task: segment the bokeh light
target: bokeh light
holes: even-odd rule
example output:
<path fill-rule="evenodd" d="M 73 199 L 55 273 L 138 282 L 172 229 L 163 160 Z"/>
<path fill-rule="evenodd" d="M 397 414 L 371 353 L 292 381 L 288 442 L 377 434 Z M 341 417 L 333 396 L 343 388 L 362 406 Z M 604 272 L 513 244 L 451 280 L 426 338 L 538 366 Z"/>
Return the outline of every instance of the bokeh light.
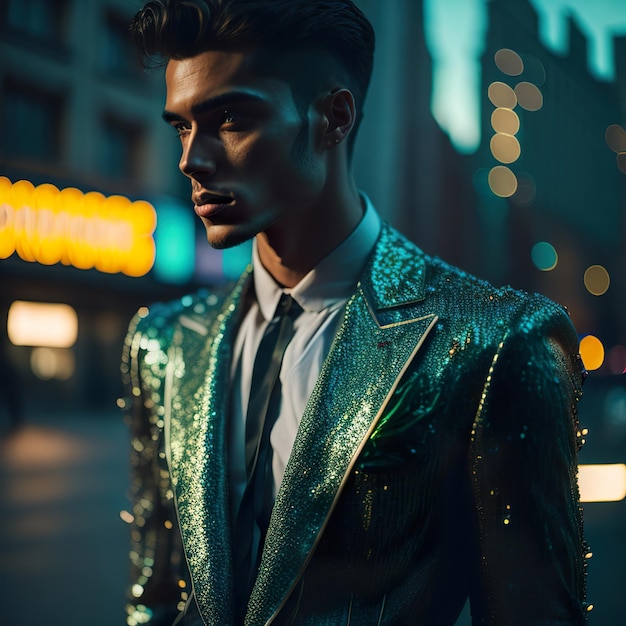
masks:
<path fill-rule="evenodd" d="M 553 245 L 542 240 L 534 245 L 531 250 L 531 258 L 535 266 L 542 271 L 550 271 L 556 268 L 558 261 L 558 254 Z"/>
<path fill-rule="evenodd" d="M 626 131 L 619 124 L 612 124 L 607 129 L 605 135 L 605 139 L 608 146 L 614 153 L 626 152 Z"/>
<path fill-rule="evenodd" d="M 617 153 L 616 158 L 617 166 L 620 171 L 625 174 L 626 174 L 626 152 L 622 152 L 618 154 Z"/>
<path fill-rule="evenodd" d="M 604 361 L 605 351 L 602 342 L 596 337 L 592 335 L 587 335 L 581 339 L 579 346 L 579 351 L 584 365 L 587 370 L 591 371 L 599 369 L 602 365 Z"/>
<path fill-rule="evenodd" d="M 494 56 L 494 60 L 499 70 L 505 74 L 512 76 L 519 76 L 524 70 L 524 64 L 521 57 L 511 49 L 504 48 L 497 51 Z"/>
<path fill-rule="evenodd" d="M 43 347 L 37 347 L 32 350 L 30 361 L 32 371 L 40 380 L 49 380 L 53 379 L 62 380 L 68 380 L 73 374 L 75 370 L 75 359 L 74 354 L 71 350 L 66 349 Z"/>
<path fill-rule="evenodd" d="M 513 109 L 517 104 L 517 98 L 513 89 L 508 85 L 499 81 L 495 81 L 488 86 L 488 96 L 493 105 L 500 108 L 506 108 Z"/>
<path fill-rule="evenodd" d="M 67 348 L 73 346 L 77 339 L 78 333 L 78 318 L 75 309 L 67 304 L 14 301 L 9 308 L 7 323 L 7 332 L 9 340 L 15 345 L 28 346 L 39 346 L 57 348 Z"/>
<path fill-rule="evenodd" d="M 514 173 L 508 168 L 504 166 L 496 166 L 490 170 L 488 178 L 489 186 L 492 192 L 496 195 L 503 198 L 512 196 L 517 191 L 517 179 Z"/>
<path fill-rule="evenodd" d="M 513 135 L 502 133 L 497 133 L 490 139 L 490 147 L 493 157 L 502 163 L 511 163 L 515 161 L 520 157 L 521 149 L 519 142 Z"/>
<path fill-rule="evenodd" d="M 524 81 L 517 84 L 514 90 L 519 105 L 526 110 L 531 111 L 536 111 L 542 108 L 543 104 L 543 95 L 537 86 L 529 82 Z"/>
<path fill-rule="evenodd" d="M 520 121 L 518 115 L 511 109 L 499 107 L 494 110 L 491 116 L 491 123 L 493 128 L 496 132 L 509 134 L 510 135 L 514 135 L 519 131 L 520 125 Z"/>
<path fill-rule="evenodd" d="M 578 466 L 578 482 L 582 502 L 613 502 L 623 500 L 626 496 L 626 465 L 620 463 L 618 464 L 608 464 L 586 465 L 582 464 Z"/>
<path fill-rule="evenodd" d="M 599 296 L 607 292 L 610 285 L 610 276 L 607 270 L 601 265 L 593 265 L 588 267 L 584 274 L 584 284 L 586 288 L 592 295 Z"/>
<path fill-rule="evenodd" d="M 129 512 L 125 510 L 121 510 L 119 514 L 121 519 L 125 522 L 125 523 L 130 524 L 134 521 L 134 516 Z"/>

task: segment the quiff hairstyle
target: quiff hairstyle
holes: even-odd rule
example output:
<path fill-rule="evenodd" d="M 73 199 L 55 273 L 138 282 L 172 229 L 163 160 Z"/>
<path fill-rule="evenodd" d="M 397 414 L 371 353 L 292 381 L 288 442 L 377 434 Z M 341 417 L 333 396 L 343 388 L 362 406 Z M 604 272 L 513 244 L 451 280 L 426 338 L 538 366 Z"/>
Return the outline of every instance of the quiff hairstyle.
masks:
<path fill-rule="evenodd" d="M 329 56 L 342 71 L 355 98 L 358 122 L 371 77 L 375 39 L 373 28 L 360 9 L 350 0 L 150 0 L 133 18 L 130 29 L 144 67 L 149 68 L 164 65 L 170 59 L 185 59 L 211 49 L 232 50 L 255 47 L 284 58 L 292 52 L 311 50 L 312 61 L 323 65 L 323 58 Z"/>

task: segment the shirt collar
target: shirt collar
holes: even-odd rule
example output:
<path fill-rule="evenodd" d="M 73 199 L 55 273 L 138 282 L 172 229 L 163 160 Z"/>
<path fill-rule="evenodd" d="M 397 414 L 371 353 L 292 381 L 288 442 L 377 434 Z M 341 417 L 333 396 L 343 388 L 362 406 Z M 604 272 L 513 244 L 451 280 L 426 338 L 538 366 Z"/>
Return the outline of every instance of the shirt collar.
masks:
<path fill-rule="evenodd" d="M 305 311 L 319 312 L 327 308 L 340 305 L 352 295 L 361 273 L 377 240 L 381 226 L 381 220 L 368 197 L 361 192 L 365 211 L 362 219 L 350 235 L 322 260 L 292 289 L 282 289 L 263 266 L 259 258 L 255 241 L 253 245 L 252 259 L 254 271 L 253 277 L 257 301 L 263 317 L 267 320 L 271 320 L 277 307 L 278 301 L 283 293 L 289 293 Z"/>

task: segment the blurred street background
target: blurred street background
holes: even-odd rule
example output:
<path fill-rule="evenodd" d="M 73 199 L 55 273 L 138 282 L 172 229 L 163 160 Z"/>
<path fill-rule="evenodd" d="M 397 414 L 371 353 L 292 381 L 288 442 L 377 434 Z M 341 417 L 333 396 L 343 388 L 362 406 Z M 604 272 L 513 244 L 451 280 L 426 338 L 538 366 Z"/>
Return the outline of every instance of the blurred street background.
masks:
<path fill-rule="evenodd" d="M 121 347 L 128 322 L 138 308 L 218 285 L 237 276 L 250 258 L 249 244 L 228 251 L 211 251 L 192 211 L 187 180 L 177 170 L 179 141 L 161 118 L 164 96 L 162 70 L 142 71 L 128 37 L 128 23 L 141 0 L 0 0 L 0 113 L 4 122 L 0 147 L 0 623 L 15 626 L 123 626 L 127 580 L 128 526 L 129 438 L 117 400 L 122 393 L 119 372 Z M 626 586 L 626 35 L 626 6 L 622 0 L 358 0 L 378 33 L 375 67 L 353 163 L 356 179 L 381 214 L 425 250 L 490 281 L 542 293 L 567 307 L 580 336 L 580 350 L 589 374 L 579 412 L 586 442 L 580 457 L 589 558 L 590 626 L 623 626 L 626 622 L 623 591 Z"/>
<path fill-rule="evenodd" d="M 127 558 L 129 542 L 127 528 L 120 518 L 120 511 L 128 508 L 125 497 L 128 483 L 128 439 L 123 422 L 116 413 L 59 412 L 33 407 L 24 423 L 0 440 L 0 602 L 3 608 L 2 624 L 16 626 L 78 626 L 82 625 L 111 626 L 124 623 L 123 606 L 128 579 Z"/>

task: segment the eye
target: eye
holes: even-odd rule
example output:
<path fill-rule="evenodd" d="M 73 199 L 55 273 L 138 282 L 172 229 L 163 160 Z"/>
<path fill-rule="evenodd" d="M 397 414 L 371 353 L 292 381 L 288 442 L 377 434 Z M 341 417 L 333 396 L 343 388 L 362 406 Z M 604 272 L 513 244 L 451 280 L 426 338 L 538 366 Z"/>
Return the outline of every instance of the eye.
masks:
<path fill-rule="evenodd" d="M 221 118 L 222 124 L 229 125 L 234 124 L 238 121 L 239 117 L 237 114 L 230 110 L 223 110 Z"/>
<path fill-rule="evenodd" d="M 185 136 L 185 135 L 189 134 L 190 130 L 191 130 L 189 126 L 184 123 L 180 122 L 175 124 L 174 123 L 173 127 L 179 137 Z"/>
<path fill-rule="evenodd" d="M 225 132 L 244 132 L 249 130 L 254 126 L 255 122 L 253 117 L 249 112 L 244 113 L 230 109 L 226 109 L 221 112 L 219 120 L 221 130 Z"/>

